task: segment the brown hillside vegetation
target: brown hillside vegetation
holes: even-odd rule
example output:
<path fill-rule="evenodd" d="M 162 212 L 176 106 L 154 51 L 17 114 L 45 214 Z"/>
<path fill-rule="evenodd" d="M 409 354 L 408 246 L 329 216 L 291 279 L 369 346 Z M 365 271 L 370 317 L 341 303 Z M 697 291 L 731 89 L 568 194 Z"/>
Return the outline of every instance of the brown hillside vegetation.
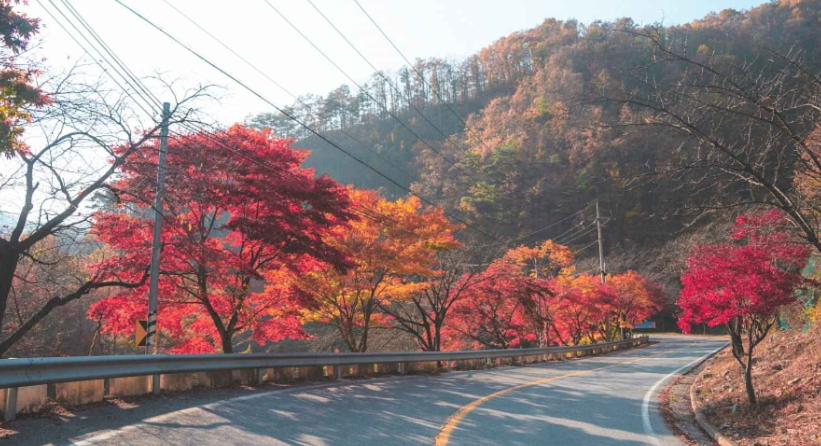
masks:
<path fill-rule="evenodd" d="M 756 119 L 746 120 L 741 116 L 771 115 L 758 107 L 777 104 L 788 118 L 792 141 L 805 141 L 821 119 L 817 106 L 818 89 L 795 87 L 801 76 L 783 74 L 791 69 L 788 54 L 806 62 L 815 76 L 821 55 L 821 0 L 767 1 L 747 10 L 723 9 L 682 25 L 642 24 L 628 18 L 586 23 L 548 18 L 534 27 L 505 36 L 465 59 L 420 59 L 396 72 L 380 72 L 358 85 L 343 85 L 323 95 L 304 96 L 289 107 L 290 112 L 319 129 L 367 162 L 471 224 L 500 239 L 515 238 L 526 244 L 536 241 L 536 236 L 553 237 L 568 233 L 572 250 L 582 249 L 592 242 L 592 233 L 572 231 L 594 216 L 584 205 L 598 199 L 608 222 L 603 242 L 609 265 L 619 256 L 618 270 L 634 269 L 663 284 L 669 297 L 677 294 L 679 266 L 657 261 L 657 257 L 684 258 L 675 248 L 690 249 L 675 240 L 686 228 L 703 230 L 707 224 L 724 222 L 745 205 L 773 204 L 766 190 L 724 173 L 734 168 L 705 172 L 717 159 L 695 160 L 709 145 L 669 126 L 655 112 L 619 101 L 624 95 L 675 103 L 674 112 L 687 115 L 683 121 L 700 123 L 700 131 L 735 146 L 743 128 L 755 137 L 739 153 L 750 158 L 753 169 L 763 160 L 785 159 L 794 161 L 768 164 L 757 173 L 769 179 L 808 178 L 795 169 L 795 151 L 774 154 L 788 145 L 784 142 L 768 145 L 763 135 L 785 135 Z M 278 135 L 296 138 L 296 146 L 313 150 L 307 164 L 341 182 L 382 190 L 391 197 L 405 192 L 293 123 L 287 116 L 271 111 L 249 118 L 250 126 L 273 128 Z M 732 96 L 704 95 L 697 90 L 677 91 L 684 84 L 720 90 L 721 79 L 686 79 L 688 73 L 702 72 L 679 62 L 678 55 L 717 68 L 719 73 L 736 73 L 743 66 L 750 79 L 769 79 L 761 84 L 786 87 L 755 89 L 755 94 L 765 96 L 740 104 Z M 694 103 L 681 99 L 705 97 L 742 109 L 706 114 Z M 780 91 L 801 91 L 812 106 L 796 108 Z M 668 61 L 648 36 L 657 36 L 662 49 L 674 48 L 677 57 Z M 579 254 L 597 261 L 591 248 Z M 679 176 L 682 166 L 700 167 Z M 542 232 L 548 222 L 561 222 Z M 486 238 L 477 233 L 465 236 Z"/>
<path fill-rule="evenodd" d="M 774 332 L 756 350 L 756 367 L 753 375 L 759 399 L 759 406 L 753 409 L 747 401 L 740 369 L 728 349 L 721 352 L 712 363 L 706 367 L 695 384 L 696 396 L 710 422 L 739 445 L 750 446 L 816 445 L 821 443 L 821 358 L 820 325 L 807 332 L 785 331 Z"/>

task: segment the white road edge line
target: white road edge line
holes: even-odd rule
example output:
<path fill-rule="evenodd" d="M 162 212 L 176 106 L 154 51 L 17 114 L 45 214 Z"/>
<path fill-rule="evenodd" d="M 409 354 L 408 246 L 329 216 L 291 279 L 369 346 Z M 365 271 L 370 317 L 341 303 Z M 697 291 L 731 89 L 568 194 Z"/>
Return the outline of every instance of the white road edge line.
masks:
<path fill-rule="evenodd" d="M 670 373 L 659 380 L 652 386 L 644 396 L 642 404 L 642 419 L 645 433 L 654 445 L 658 446 L 662 446 L 652 426 L 650 419 L 649 410 L 651 401 L 654 394 L 659 387 L 674 376 L 697 365 L 726 347 L 730 343 L 726 343 L 720 347 Z"/>

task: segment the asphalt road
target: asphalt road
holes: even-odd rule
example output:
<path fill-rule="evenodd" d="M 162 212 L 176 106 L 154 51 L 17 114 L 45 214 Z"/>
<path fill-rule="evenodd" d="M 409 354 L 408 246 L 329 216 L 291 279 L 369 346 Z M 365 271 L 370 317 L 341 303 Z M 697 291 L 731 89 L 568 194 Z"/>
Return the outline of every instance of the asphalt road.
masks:
<path fill-rule="evenodd" d="M 482 371 L 455 372 L 436 376 L 395 377 L 298 387 L 224 390 L 148 399 L 139 402 L 99 405 L 62 417 L 20 419 L 8 427 L 16 432 L 0 444 L 29 445 L 190 445 L 194 446 L 257 445 L 543 445 L 681 445 L 664 424 L 657 411 L 657 393 L 674 374 L 682 372 L 725 344 L 725 340 L 712 338 L 661 336 L 651 338 L 658 344 L 604 356 L 523 367 L 513 367 Z"/>

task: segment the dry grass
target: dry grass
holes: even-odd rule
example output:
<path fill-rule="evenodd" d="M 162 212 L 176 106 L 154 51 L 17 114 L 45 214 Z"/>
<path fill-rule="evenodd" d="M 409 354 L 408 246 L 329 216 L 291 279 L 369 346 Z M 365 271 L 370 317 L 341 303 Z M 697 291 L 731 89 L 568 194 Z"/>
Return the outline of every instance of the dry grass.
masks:
<path fill-rule="evenodd" d="M 740 446 L 821 445 L 821 326 L 817 326 L 809 332 L 785 331 L 775 332 L 756 348 L 753 377 L 759 403 L 756 407 L 750 407 L 745 392 L 741 369 L 727 348 L 701 373 L 695 385 L 696 393 L 709 420 Z"/>

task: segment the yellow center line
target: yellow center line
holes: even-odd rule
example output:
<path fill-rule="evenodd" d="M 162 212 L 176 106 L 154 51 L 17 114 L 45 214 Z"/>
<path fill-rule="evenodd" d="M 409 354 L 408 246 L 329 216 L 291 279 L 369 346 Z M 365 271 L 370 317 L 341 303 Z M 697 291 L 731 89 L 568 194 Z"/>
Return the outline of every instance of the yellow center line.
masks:
<path fill-rule="evenodd" d="M 570 377 L 584 375 L 611 368 L 630 364 L 650 359 L 669 352 L 664 352 L 656 355 L 652 355 L 639 358 L 629 361 L 588 370 L 572 372 L 562 375 L 549 378 L 535 380 L 502 390 L 482 397 L 462 407 L 446 420 L 435 439 L 434 446 L 448 446 L 452 434 L 463 419 L 474 410 L 486 402 L 496 398 L 522 389 L 547 383 Z"/>

